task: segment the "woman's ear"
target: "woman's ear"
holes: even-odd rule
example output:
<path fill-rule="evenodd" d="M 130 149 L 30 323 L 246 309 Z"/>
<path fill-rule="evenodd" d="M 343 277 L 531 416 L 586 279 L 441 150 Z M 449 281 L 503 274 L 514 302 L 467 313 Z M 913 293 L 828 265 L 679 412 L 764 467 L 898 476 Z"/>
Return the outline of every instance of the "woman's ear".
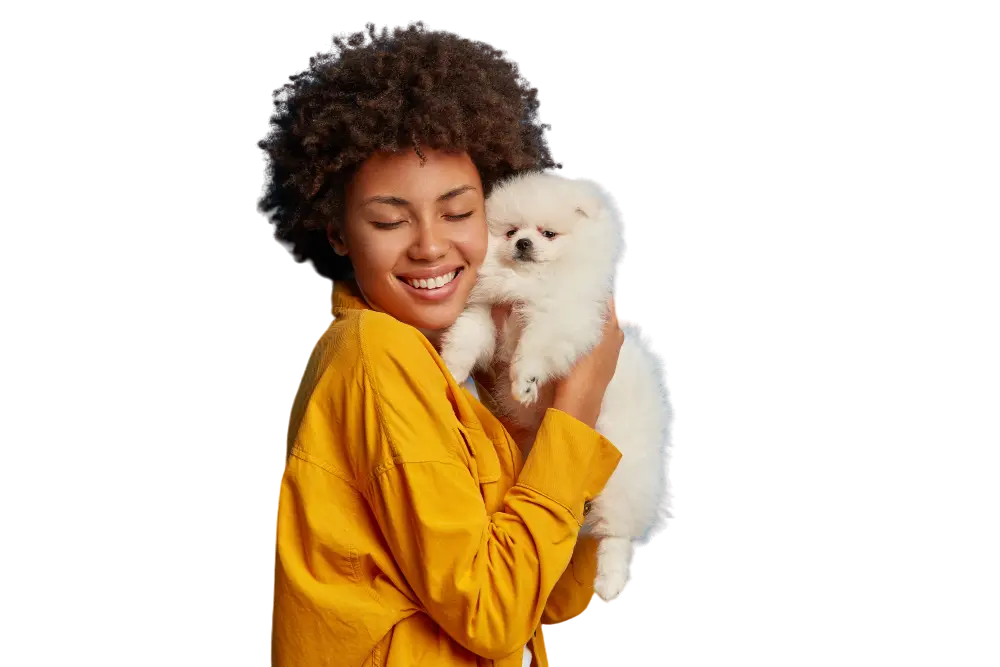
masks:
<path fill-rule="evenodd" d="M 337 255 L 341 256 L 345 256 L 348 254 L 348 250 L 343 238 L 343 236 L 339 228 L 334 222 L 327 226 L 327 234 L 328 240 Z"/>

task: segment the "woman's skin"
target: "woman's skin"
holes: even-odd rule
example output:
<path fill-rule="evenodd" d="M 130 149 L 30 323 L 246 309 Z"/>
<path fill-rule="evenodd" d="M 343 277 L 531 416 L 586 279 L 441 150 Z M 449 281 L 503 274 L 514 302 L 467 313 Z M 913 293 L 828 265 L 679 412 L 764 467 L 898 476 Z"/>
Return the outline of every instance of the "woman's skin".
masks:
<path fill-rule="evenodd" d="M 370 306 L 424 331 L 434 343 L 439 333 L 453 324 L 465 306 L 486 252 L 488 234 L 483 189 L 477 168 L 466 153 L 441 151 L 424 148 L 425 162 L 414 151 L 375 154 L 362 164 L 347 187 L 343 226 L 331 224 L 327 233 L 336 253 L 350 257 L 358 286 Z M 601 341 L 566 377 L 555 382 L 553 406 L 593 428 L 606 389 L 614 373 L 624 336 L 617 322 L 612 301 Z M 452 281 L 439 287 L 413 287 L 410 282 L 441 277 L 441 282 L 454 275 Z M 503 317 L 502 309 L 495 309 L 494 317 Z"/>

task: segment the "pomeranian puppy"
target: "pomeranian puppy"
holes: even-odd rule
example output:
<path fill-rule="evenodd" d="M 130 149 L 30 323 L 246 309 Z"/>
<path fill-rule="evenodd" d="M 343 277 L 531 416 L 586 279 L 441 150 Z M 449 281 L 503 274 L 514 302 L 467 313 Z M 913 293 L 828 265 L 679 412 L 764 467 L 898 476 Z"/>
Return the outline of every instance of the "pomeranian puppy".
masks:
<path fill-rule="evenodd" d="M 533 171 L 499 184 L 485 203 L 490 236 L 487 256 L 465 311 L 443 337 L 441 356 L 458 382 L 466 380 L 474 368 L 490 365 L 504 369 L 488 399 L 500 414 L 532 434 L 552 401 L 551 380 L 566 375 L 578 359 L 599 342 L 616 267 L 623 250 L 621 220 L 614 202 L 596 183 Z M 601 494 L 591 502 L 583 530 L 600 539 L 595 590 L 605 601 L 617 597 L 628 580 L 634 542 L 643 542 L 667 515 L 668 496 L 666 467 L 672 414 L 660 364 L 635 327 L 623 326 L 625 337 L 614 377 L 607 389 L 596 428 L 622 452 L 621 461 Z M 498 337 L 491 315 L 491 306 L 502 302 L 513 307 Z M 526 456 L 532 443 L 518 442 Z"/>

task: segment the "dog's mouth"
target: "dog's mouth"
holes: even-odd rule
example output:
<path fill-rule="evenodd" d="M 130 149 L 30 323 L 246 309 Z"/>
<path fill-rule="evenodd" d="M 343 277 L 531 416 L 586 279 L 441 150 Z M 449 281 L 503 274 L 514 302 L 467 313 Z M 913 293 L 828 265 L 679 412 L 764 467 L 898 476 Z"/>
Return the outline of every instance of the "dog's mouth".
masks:
<path fill-rule="evenodd" d="M 513 256 L 513 260 L 517 262 L 526 263 L 533 263 L 537 261 L 532 250 L 521 250 L 519 249 L 514 252 Z"/>

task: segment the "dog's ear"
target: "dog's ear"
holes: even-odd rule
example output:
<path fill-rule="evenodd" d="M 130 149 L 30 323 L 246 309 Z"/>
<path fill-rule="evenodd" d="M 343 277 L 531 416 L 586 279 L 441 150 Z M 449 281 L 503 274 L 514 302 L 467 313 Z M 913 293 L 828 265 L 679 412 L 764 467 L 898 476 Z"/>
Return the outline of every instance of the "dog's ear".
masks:
<path fill-rule="evenodd" d="M 577 200 L 576 211 L 577 215 L 591 219 L 597 218 L 601 211 L 601 202 L 594 196 L 589 194 Z"/>
<path fill-rule="evenodd" d="M 601 216 L 604 206 L 596 188 L 602 187 L 600 183 L 590 178 L 581 176 L 576 178 L 567 178 L 564 182 L 568 188 L 566 192 L 566 197 L 573 205 L 573 210 L 579 216 L 593 221 Z"/>

